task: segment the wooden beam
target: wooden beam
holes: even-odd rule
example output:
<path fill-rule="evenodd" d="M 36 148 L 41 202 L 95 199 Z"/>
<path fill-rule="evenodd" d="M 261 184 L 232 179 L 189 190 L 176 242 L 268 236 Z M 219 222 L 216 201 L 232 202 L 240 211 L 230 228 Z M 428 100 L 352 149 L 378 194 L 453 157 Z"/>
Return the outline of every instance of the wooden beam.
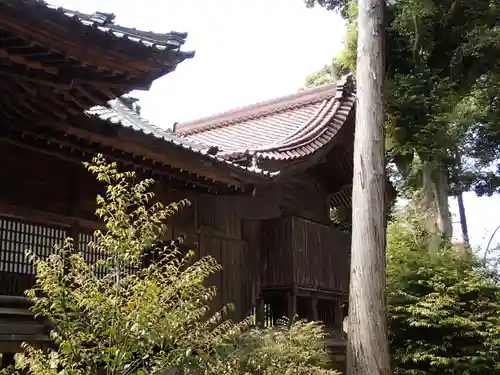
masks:
<path fill-rule="evenodd" d="M 26 221 L 42 223 L 43 224 L 51 224 L 66 227 L 69 229 L 74 223 L 78 223 L 78 227 L 92 230 L 99 229 L 103 229 L 104 225 L 100 222 L 82 219 L 76 217 L 57 214 L 47 212 L 9 204 L 3 203 L 0 202 L 0 216 L 12 218 Z"/>
<path fill-rule="evenodd" d="M 11 77 L 17 80 L 28 82 L 47 87 L 63 90 L 70 90 L 76 85 L 92 85 L 97 87 L 114 88 L 129 90 L 133 89 L 144 90 L 148 90 L 152 83 L 152 79 L 146 82 L 142 79 L 126 79 L 107 77 L 100 75 L 93 74 L 89 71 L 81 72 L 82 68 L 66 69 L 58 69 L 56 73 L 50 74 L 39 70 L 27 68 L 18 64 L 9 66 L 0 66 L 0 75 Z"/>
<path fill-rule="evenodd" d="M 212 167 L 204 165 L 203 160 L 207 158 L 206 156 L 187 150 L 182 149 L 178 146 L 156 139 L 151 136 L 139 134 L 132 129 L 120 126 L 116 136 L 109 136 L 88 131 L 87 129 L 79 127 L 74 127 L 70 125 L 53 123 L 53 127 L 80 138 L 86 139 L 104 146 L 142 156 L 179 169 L 182 171 L 187 171 L 198 174 L 212 180 L 240 188 L 243 188 L 245 184 L 239 180 L 232 177 L 230 171 L 237 168 L 220 162 L 218 167 Z"/>
<path fill-rule="evenodd" d="M 31 108 L 37 111 L 38 118 L 50 119 L 56 117 L 59 119 L 65 119 L 68 113 L 75 115 L 81 115 L 84 110 L 94 105 L 103 103 L 108 99 L 104 96 L 101 98 L 93 98 L 98 101 L 94 101 L 80 94 L 78 90 L 59 90 L 38 85 L 34 85 L 20 80 L 14 81 L 9 77 L 0 84 L 0 90 L 9 92 L 2 95 L 2 100 L 8 102 L 10 107 L 14 108 L 18 107 L 21 102 L 30 103 Z M 43 116 L 38 112 L 42 111 Z"/>
<path fill-rule="evenodd" d="M 189 190 L 192 187 L 199 187 L 204 189 L 209 192 L 213 191 L 217 193 L 228 191 L 231 194 L 243 194 L 232 186 L 215 181 L 211 182 L 205 177 L 201 176 L 200 179 L 192 179 L 191 177 L 175 171 L 170 166 L 158 163 L 152 165 L 148 164 L 142 164 L 135 162 L 133 158 L 127 159 L 128 154 L 124 153 L 122 157 L 117 156 L 115 151 L 112 155 L 108 151 L 97 148 L 83 148 L 77 144 L 67 143 L 62 147 L 61 141 L 57 139 L 52 140 L 45 138 L 41 138 L 40 135 L 33 135 L 25 132 L 21 136 L 22 140 L 15 140 L 12 134 L 6 134 L 4 129 L 4 135 L 0 134 L 0 140 L 10 144 L 48 155 L 74 163 L 80 164 L 86 154 L 89 158 L 99 152 L 105 154 L 109 159 L 117 162 L 126 168 L 132 168 L 137 171 L 148 171 L 160 183 L 164 183 L 168 186 L 175 189 L 185 189 Z M 43 146 L 32 144 L 28 141 L 31 137 L 36 141 L 46 144 L 52 144 L 56 150 L 50 150 Z M 70 149 L 74 156 L 67 155 Z M 252 190 L 246 189 L 243 193 Z M 143 159 L 146 163 L 150 160 Z M 75 155 L 78 151 L 78 156 Z"/>
<path fill-rule="evenodd" d="M 36 69 L 43 70 L 48 73 L 55 74 L 57 73 L 57 68 L 53 67 L 49 67 L 43 66 L 41 62 L 36 60 L 30 61 L 26 59 L 22 53 L 12 53 L 3 47 L 0 51 L 0 58 L 5 58 L 10 60 L 15 63 L 25 65 L 31 68 Z"/>
<path fill-rule="evenodd" d="M 312 296 L 311 301 L 312 319 L 313 321 L 317 321 L 319 320 L 318 309 L 318 298 L 316 293 L 313 293 Z"/>
<path fill-rule="evenodd" d="M 56 19 L 57 28 L 48 26 L 47 20 L 36 12 L 31 12 L 24 7 L 18 7 L 1 6 L 0 21 L 4 28 L 13 34 L 22 37 L 63 55 L 72 57 L 98 67 L 104 67 L 110 70 L 132 71 L 149 70 L 160 70 L 164 67 L 153 64 L 147 59 L 151 53 L 147 47 L 139 45 L 135 46 L 129 41 L 123 40 L 117 40 L 96 30 L 83 26 L 75 25 L 73 21 L 68 18 L 67 25 L 72 24 L 74 28 L 87 31 L 89 36 L 77 31 L 70 32 L 64 23 Z M 110 48 L 117 44 L 123 47 L 135 48 L 136 52 L 135 56 L 131 53 L 127 55 L 116 51 Z M 61 16 L 59 15 L 51 16 L 48 10 L 47 12 L 53 19 Z M 18 3 L 22 5 L 23 1 Z"/>

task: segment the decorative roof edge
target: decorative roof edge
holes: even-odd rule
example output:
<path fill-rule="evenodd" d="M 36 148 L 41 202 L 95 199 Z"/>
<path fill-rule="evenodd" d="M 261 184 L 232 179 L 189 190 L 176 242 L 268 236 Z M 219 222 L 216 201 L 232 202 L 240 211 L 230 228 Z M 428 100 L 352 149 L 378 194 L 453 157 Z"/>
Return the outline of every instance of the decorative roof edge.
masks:
<path fill-rule="evenodd" d="M 304 128 L 300 128 L 297 132 L 275 144 L 255 149 L 224 152 L 219 153 L 218 156 L 228 160 L 239 160 L 250 157 L 254 160 L 289 160 L 307 156 L 314 153 L 328 144 L 336 135 L 350 114 L 355 102 L 355 98 L 354 94 L 350 94 L 346 99 L 341 102 L 335 99 L 325 100 L 325 105 L 329 105 L 333 108 L 324 117 Z"/>
<path fill-rule="evenodd" d="M 301 91 L 297 93 L 274 99 L 257 103 L 252 105 L 228 111 L 203 118 L 179 124 L 174 124 L 173 133 L 183 136 L 187 136 L 192 135 L 213 129 L 227 126 L 237 122 L 249 120 L 256 118 L 265 116 L 273 113 L 277 113 L 320 101 L 333 96 L 338 100 L 355 93 L 355 84 L 353 74 L 347 74 L 337 81 L 337 82 Z"/>
<path fill-rule="evenodd" d="M 42 0 L 0 0 L 0 5 L 14 6 L 29 7 L 39 7 L 39 11 L 46 11 L 65 16 L 70 20 L 75 20 L 83 26 L 96 30 L 105 34 L 159 51 L 179 49 L 180 61 L 194 57 L 196 51 L 180 51 L 180 47 L 185 43 L 188 34 L 174 31 L 167 33 L 157 33 L 149 31 L 143 31 L 114 24 L 115 14 L 96 11 L 92 14 L 88 14 L 74 10 L 67 9 L 59 6 L 52 5 Z"/>
<path fill-rule="evenodd" d="M 248 167 L 223 158 L 217 155 L 213 147 L 194 141 L 183 138 L 167 130 L 162 129 L 143 118 L 134 111 L 129 108 L 118 99 L 115 99 L 109 102 L 107 106 L 95 106 L 84 112 L 88 117 L 96 117 L 103 121 L 129 128 L 136 132 L 159 139 L 175 146 L 209 159 L 221 164 L 231 167 L 241 172 L 247 173 L 251 175 L 269 178 L 279 177 L 280 171 L 270 171 L 262 169 L 255 164 Z"/>

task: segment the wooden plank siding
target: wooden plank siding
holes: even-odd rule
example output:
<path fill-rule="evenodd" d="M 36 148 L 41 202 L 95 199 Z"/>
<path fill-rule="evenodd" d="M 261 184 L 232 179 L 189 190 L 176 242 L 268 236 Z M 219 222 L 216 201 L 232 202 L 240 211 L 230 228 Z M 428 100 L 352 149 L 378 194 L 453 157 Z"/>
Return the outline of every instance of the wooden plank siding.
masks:
<path fill-rule="evenodd" d="M 282 210 L 286 214 L 305 218 L 320 223 L 329 224 L 329 204 L 328 206 L 329 195 L 324 185 L 318 182 L 311 174 L 305 173 L 301 173 L 280 186 L 280 190 L 281 198 L 280 202 Z"/>
<path fill-rule="evenodd" d="M 349 234 L 328 226 L 319 224 L 311 221 L 295 217 L 290 217 L 285 220 L 294 234 L 291 238 L 293 242 L 292 247 L 294 262 L 294 280 L 296 285 L 305 288 L 334 291 L 344 294 L 348 293 L 350 238 Z"/>
<path fill-rule="evenodd" d="M 265 220 L 263 224 L 262 233 L 261 263 L 262 265 L 262 288 L 288 287 L 292 286 L 294 281 L 293 276 L 293 270 L 294 264 L 292 246 L 291 240 L 292 228 L 286 220 L 280 218 L 276 219 Z"/>
<path fill-rule="evenodd" d="M 97 193 L 103 193 L 103 185 L 79 164 L 5 143 L 0 143 L 0 180 L 5 183 L 0 184 L 0 271 L 0 294 L 22 295 L 23 290 L 31 286 L 34 280 L 34 273 L 24 256 L 24 251 L 31 248 L 38 253 L 51 253 L 54 244 L 60 244 L 65 237 L 71 235 L 75 237 L 77 247 L 84 252 L 87 260 L 95 260 L 95 254 L 90 254 L 86 244 L 91 238 L 92 231 L 101 225 L 94 215 Z M 212 255 L 219 261 L 224 271 L 212 277 L 210 281 L 218 288 L 218 294 L 213 307 L 220 308 L 223 304 L 234 303 L 236 308 L 234 318 L 241 318 L 247 315 L 253 305 L 254 286 L 257 270 L 246 265 L 256 263 L 251 257 L 257 253 L 255 248 L 250 254 L 242 235 L 242 219 L 249 201 L 237 197 L 202 194 L 174 189 L 163 183 L 156 183 L 153 188 L 157 199 L 165 203 L 175 202 L 187 198 L 192 203 L 174 216 L 168 224 L 168 229 L 164 239 L 169 240 L 182 236 L 186 247 L 196 250 L 196 259 L 205 255 Z M 57 236 L 48 235 L 57 232 Z"/>
<path fill-rule="evenodd" d="M 350 238 L 348 233 L 341 232 L 329 226 L 292 216 L 284 217 L 284 218 L 269 220 L 264 224 L 263 237 L 263 288 L 284 287 L 296 287 L 338 292 L 348 294 L 349 260 Z"/>
<path fill-rule="evenodd" d="M 173 187 L 164 179 L 152 187 L 157 199 L 164 203 L 175 202 L 186 198 L 192 203 L 171 218 L 164 240 L 173 240 L 180 236 L 184 237 L 184 247 L 196 250 L 195 260 L 206 255 L 213 255 L 223 267 L 223 271 L 210 277 L 208 284 L 216 286 L 218 293 L 211 306 L 215 310 L 228 303 L 235 304 L 235 310 L 231 317 L 239 321 L 253 311 L 257 301 L 264 299 L 266 304 L 272 304 L 274 313 L 285 314 L 296 288 L 308 288 L 347 295 L 349 260 L 349 236 L 326 225 L 328 221 L 327 191 L 311 175 L 303 174 L 303 178 L 257 186 L 253 196 L 224 195 L 201 193 L 195 190 L 181 190 Z M 103 186 L 79 163 L 0 141 L 0 220 L 0 295 L 20 295 L 33 284 L 34 274 L 22 253 L 29 248 L 46 255 L 67 236 L 74 236 L 77 247 L 89 261 L 95 260 L 97 255 L 92 253 L 86 245 L 92 237 L 92 232 L 103 225 L 95 217 L 96 195 L 103 192 Z M 276 290 L 265 298 L 262 291 Z"/>

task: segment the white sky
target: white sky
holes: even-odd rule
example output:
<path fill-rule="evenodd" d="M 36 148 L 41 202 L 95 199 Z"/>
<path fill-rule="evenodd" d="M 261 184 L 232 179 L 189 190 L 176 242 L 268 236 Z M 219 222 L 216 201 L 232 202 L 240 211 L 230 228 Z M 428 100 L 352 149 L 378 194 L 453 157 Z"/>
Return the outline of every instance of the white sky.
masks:
<path fill-rule="evenodd" d="M 184 50 L 197 50 L 194 59 L 182 63 L 176 71 L 156 81 L 149 92 L 142 92 L 138 95 L 141 99 L 142 115 L 160 127 L 170 128 L 174 122 L 181 122 L 294 92 L 303 84 L 306 76 L 320 68 L 340 50 L 344 35 L 344 24 L 338 15 L 321 9 L 307 9 L 301 0 L 87 0 L 49 0 L 50 3 L 72 9 L 91 13 L 98 10 L 117 14 L 116 23 L 144 30 L 160 32 L 177 31 L 187 31 L 189 35 Z M 485 246 L 489 236 L 500 222 L 500 197 L 478 198 L 468 192 L 465 199 L 471 241 L 474 246 Z M 452 210 L 456 212 L 456 203 L 452 202 Z M 455 232 L 459 233 L 459 225 L 455 225 Z"/>

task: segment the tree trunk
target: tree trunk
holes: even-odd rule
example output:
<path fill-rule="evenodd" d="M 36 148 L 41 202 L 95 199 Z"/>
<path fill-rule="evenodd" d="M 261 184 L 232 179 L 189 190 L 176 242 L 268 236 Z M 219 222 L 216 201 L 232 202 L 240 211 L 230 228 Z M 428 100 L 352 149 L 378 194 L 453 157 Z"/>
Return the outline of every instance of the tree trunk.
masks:
<path fill-rule="evenodd" d="M 359 0 L 358 25 L 359 29 L 357 60 L 357 90 L 356 123 L 354 153 L 353 202 L 353 217 L 349 313 L 347 360 L 347 375 L 391 375 L 390 358 L 387 332 L 385 279 L 385 247 L 386 243 L 385 226 L 385 173 L 382 94 L 384 82 L 384 26 L 383 22 L 384 4 L 383 0 Z"/>
<path fill-rule="evenodd" d="M 425 224 L 428 232 L 432 235 L 428 247 L 430 252 L 434 254 L 438 251 L 441 245 L 443 236 L 448 239 L 452 237 L 453 231 L 451 216 L 448 201 L 448 195 L 449 191 L 446 168 L 442 163 L 435 161 L 428 161 L 423 161 L 422 170 L 422 180 L 421 199 L 419 205 L 426 218 Z"/>
<path fill-rule="evenodd" d="M 453 232 L 451 214 L 449 208 L 448 198 L 449 194 L 449 189 L 447 177 L 447 172 L 445 168 L 441 163 L 435 169 L 434 177 L 432 183 L 434 197 L 437 210 L 437 226 L 439 231 L 448 238 L 452 237 Z"/>
<path fill-rule="evenodd" d="M 468 246 L 470 243 L 468 229 L 464 203 L 463 198 L 463 193 L 461 190 L 457 196 L 457 202 L 458 204 L 460 221 L 463 240 L 464 244 Z"/>
<path fill-rule="evenodd" d="M 455 178 L 458 182 L 457 201 L 459 210 L 459 214 L 462 236 L 463 241 L 466 247 L 470 248 L 469 234 L 463 197 L 463 190 L 462 185 L 460 180 L 463 174 L 462 161 L 461 155 L 457 148 L 455 152 L 455 171 L 454 169 Z"/>

